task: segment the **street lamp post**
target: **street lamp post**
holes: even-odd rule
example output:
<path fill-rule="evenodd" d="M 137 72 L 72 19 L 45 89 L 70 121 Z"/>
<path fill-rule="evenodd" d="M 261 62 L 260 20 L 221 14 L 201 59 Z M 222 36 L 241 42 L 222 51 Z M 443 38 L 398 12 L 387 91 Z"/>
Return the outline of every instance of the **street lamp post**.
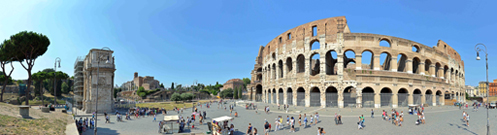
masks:
<path fill-rule="evenodd" d="M 55 60 L 54 67 L 54 105 L 57 105 L 56 98 L 57 98 L 56 91 L 56 75 L 57 63 L 59 68 L 60 68 L 60 64 L 61 60 L 58 56 Z"/>
<path fill-rule="evenodd" d="M 489 87 L 488 78 L 488 56 L 487 49 L 485 45 L 481 43 L 477 43 L 479 44 L 475 45 L 475 51 L 477 52 L 477 56 L 476 59 L 479 60 L 480 60 L 479 53 L 480 51 L 485 53 L 486 65 L 486 93 L 487 101 L 487 105 L 489 105 L 489 92 L 488 87 Z M 487 135 L 490 135 L 489 117 L 488 110 L 489 106 L 487 108 Z"/>
<path fill-rule="evenodd" d="M 96 79 L 97 77 L 96 93 L 95 111 L 95 122 L 94 135 L 97 135 L 97 124 L 98 110 L 97 112 L 98 108 L 98 87 L 99 79 L 98 81 L 99 77 L 99 69 L 100 59 L 102 58 L 99 54 L 101 53 L 96 53 L 98 54 L 97 57 L 97 75 Z M 109 56 L 107 56 L 106 61 L 107 64 L 109 61 Z M 105 48 L 102 48 L 102 50 L 105 49 L 111 50 L 107 47 L 103 47 Z"/>

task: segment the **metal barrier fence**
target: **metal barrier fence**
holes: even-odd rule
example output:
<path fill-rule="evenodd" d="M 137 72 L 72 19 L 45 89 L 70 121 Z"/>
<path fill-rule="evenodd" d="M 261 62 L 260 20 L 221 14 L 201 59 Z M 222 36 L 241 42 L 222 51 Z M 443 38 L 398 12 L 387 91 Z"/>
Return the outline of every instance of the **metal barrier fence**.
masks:
<path fill-rule="evenodd" d="M 408 94 L 406 93 L 399 93 L 398 96 L 398 106 L 401 107 L 407 107 L 408 105 L 408 99 L 407 101 Z"/>
<path fill-rule="evenodd" d="M 284 98 L 284 95 L 281 91 L 281 93 L 278 93 L 279 98 L 278 102 L 279 104 L 283 104 L 284 99 L 283 101 Z"/>
<path fill-rule="evenodd" d="M 426 94 L 425 97 L 425 103 L 429 105 L 427 106 L 432 106 L 433 105 L 432 102 L 433 98 L 432 94 Z"/>
<path fill-rule="evenodd" d="M 321 105 L 320 94 L 319 92 L 311 92 L 310 95 L 310 106 L 319 106 Z"/>
<path fill-rule="evenodd" d="M 115 109 L 127 109 L 136 107 L 136 104 L 134 103 L 122 103 L 124 104 L 119 103 L 118 104 L 114 104 Z"/>
<path fill-rule="evenodd" d="M 415 104 L 420 105 L 421 103 L 421 94 L 413 94 L 413 104 Z"/>
<path fill-rule="evenodd" d="M 289 105 L 293 105 L 293 93 L 289 92 L 288 94 L 287 92 L 287 104 Z"/>
<path fill-rule="evenodd" d="M 362 107 L 365 108 L 367 107 L 372 108 L 374 107 L 374 93 L 362 93 Z"/>
<path fill-rule="evenodd" d="M 267 99 L 268 103 L 271 103 L 272 98 L 271 100 L 272 94 L 270 93 L 266 94 L 268 95 Z"/>
<path fill-rule="evenodd" d="M 356 99 L 357 97 L 355 93 L 351 94 L 352 93 L 343 93 L 344 99 L 344 107 L 355 107 L 357 103 L 356 104 Z"/>
<path fill-rule="evenodd" d="M 276 93 L 272 93 L 272 102 L 270 103 L 275 104 L 276 104 Z"/>
<path fill-rule="evenodd" d="M 338 102 L 337 104 L 338 98 L 338 94 L 336 93 L 326 93 L 326 107 L 338 107 Z"/>
<path fill-rule="evenodd" d="M 255 99 L 256 102 L 262 102 L 262 94 L 256 94 Z"/>
<path fill-rule="evenodd" d="M 305 93 L 303 92 L 297 92 L 297 106 L 305 106 Z"/>
<path fill-rule="evenodd" d="M 391 93 L 382 93 L 380 94 L 381 102 L 381 106 L 392 106 L 392 98 L 393 94 Z"/>

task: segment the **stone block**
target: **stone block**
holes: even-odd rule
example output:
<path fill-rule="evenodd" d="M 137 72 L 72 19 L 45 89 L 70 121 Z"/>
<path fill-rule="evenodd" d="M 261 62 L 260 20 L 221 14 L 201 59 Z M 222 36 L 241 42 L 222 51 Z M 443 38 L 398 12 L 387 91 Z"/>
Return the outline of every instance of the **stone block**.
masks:
<path fill-rule="evenodd" d="M 29 110 L 30 106 L 25 105 L 21 105 L 20 107 L 19 105 L 19 113 L 22 118 L 29 118 Z"/>
<path fill-rule="evenodd" d="M 42 107 L 41 110 L 43 112 L 48 113 L 50 110 L 50 108 L 46 107 Z"/>

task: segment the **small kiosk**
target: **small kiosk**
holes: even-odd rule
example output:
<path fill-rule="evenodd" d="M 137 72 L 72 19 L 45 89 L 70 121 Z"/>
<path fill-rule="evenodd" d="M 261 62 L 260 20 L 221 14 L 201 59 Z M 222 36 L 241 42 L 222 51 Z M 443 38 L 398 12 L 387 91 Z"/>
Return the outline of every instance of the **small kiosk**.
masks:
<path fill-rule="evenodd" d="M 174 128 L 173 128 L 174 126 L 173 125 L 179 120 L 179 116 L 177 115 L 170 115 L 168 116 L 164 116 L 163 124 L 162 127 L 161 131 L 163 131 L 165 133 L 174 133 Z M 179 130 L 179 124 L 177 129 Z"/>
<path fill-rule="evenodd" d="M 212 123 L 212 134 L 215 135 L 228 135 L 229 131 L 229 129 L 224 127 L 229 127 L 228 122 L 234 119 L 233 117 L 226 116 L 223 116 L 215 118 L 211 119 L 216 123 Z"/>

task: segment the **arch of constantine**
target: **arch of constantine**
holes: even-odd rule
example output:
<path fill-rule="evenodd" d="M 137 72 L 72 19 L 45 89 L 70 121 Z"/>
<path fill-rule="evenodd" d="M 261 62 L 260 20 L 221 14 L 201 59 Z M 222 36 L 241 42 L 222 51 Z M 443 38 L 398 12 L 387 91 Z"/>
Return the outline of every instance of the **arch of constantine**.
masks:
<path fill-rule="evenodd" d="M 407 39 L 384 35 L 364 33 L 351 33 L 345 17 L 333 17 L 303 24 L 287 31 L 276 37 L 265 46 L 260 46 L 255 66 L 251 73 L 251 84 L 247 86 L 251 100 L 273 104 L 303 106 L 336 107 L 340 108 L 347 107 L 372 107 L 376 108 L 387 106 L 395 108 L 403 106 L 424 104 L 431 106 L 444 105 L 445 99 L 455 99 L 459 101 L 464 101 L 465 94 L 464 63 L 457 52 L 441 39 L 433 48 Z"/>

